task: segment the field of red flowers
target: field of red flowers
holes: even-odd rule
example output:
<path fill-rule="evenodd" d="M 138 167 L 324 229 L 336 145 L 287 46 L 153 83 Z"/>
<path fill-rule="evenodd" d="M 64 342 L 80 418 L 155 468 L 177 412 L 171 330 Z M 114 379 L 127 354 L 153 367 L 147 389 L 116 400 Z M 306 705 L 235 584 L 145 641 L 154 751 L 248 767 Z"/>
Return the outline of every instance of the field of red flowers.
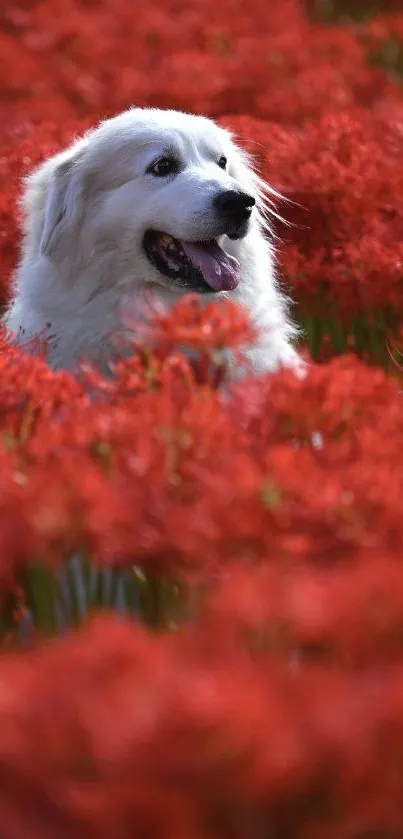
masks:
<path fill-rule="evenodd" d="M 0 839 L 401 839 L 403 832 L 403 426 L 401 371 L 403 339 L 403 16 L 401 0 L 220 0 L 4 0 L 0 10 L 0 304 L 6 301 L 19 242 L 18 199 L 22 175 L 93 122 L 133 104 L 167 106 L 207 113 L 233 128 L 240 141 L 256 157 L 265 178 L 287 198 L 280 210 L 292 224 L 278 229 L 281 275 L 294 304 L 310 366 L 304 380 L 287 373 L 231 385 L 216 351 L 229 343 L 241 349 L 250 328 L 234 306 L 199 308 L 196 299 L 184 300 L 171 315 L 159 312 L 149 327 L 153 351 L 134 344 L 131 358 L 118 364 L 111 380 L 86 365 L 78 376 L 50 371 L 42 355 L 26 356 L 0 334 Z M 193 347 L 192 364 L 178 350 L 178 345 Z"/>

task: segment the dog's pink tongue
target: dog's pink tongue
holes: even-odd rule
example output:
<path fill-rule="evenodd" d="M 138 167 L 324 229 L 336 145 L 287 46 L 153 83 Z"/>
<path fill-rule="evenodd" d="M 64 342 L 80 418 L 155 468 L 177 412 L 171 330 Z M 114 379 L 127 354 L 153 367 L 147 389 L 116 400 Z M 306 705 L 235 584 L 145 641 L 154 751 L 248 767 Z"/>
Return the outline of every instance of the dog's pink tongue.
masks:
<path fill-rule="evenodd" d="M 240 279 L 240 265 L 237 259 L 226 253 L 218 244 L 214 242 L 202 244 L 182 242 L 181 243 L 186 255 L 191 261 L 195 267 L 199 269 L 208 285 L 215 291 L 230 291 L 236 288 Z"/>

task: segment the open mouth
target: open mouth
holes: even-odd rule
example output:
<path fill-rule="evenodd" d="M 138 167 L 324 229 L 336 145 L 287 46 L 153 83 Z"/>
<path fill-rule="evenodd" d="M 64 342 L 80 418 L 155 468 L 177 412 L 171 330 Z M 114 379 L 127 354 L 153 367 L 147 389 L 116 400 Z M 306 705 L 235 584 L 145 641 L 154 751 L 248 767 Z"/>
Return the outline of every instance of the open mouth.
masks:
<path fill-rule="evenodd" d="M 240 279 L 240 266 L 238 261 L 223 250 L 215 240 L 195 242 L 187 242 L 163 233 L 151 230 L 146 232 L 143 243 L 144 249 L 150 262 L 162 275 L 181 287 L 200 293 L 231 291 L 237 287 Z"/>

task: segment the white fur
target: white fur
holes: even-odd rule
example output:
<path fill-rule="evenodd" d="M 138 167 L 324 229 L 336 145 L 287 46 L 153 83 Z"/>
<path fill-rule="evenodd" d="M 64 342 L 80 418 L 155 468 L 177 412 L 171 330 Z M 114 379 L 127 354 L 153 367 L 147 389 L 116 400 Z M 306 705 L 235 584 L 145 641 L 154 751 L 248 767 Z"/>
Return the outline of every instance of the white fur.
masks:
<path fill-rule="evenodd" d="M 300 361 L 291 344 L 295 331 L 287 316 L 285 301 L 276 285 L 268 214 L 274 213 L 270 196 L 275 193 L 257 177 L 247 155 L 237 147 L 230 133 L 206 118 L 173 111 L 134 108 L 102 123 L 63 152 L 46 161 L 27 180 L 23 201 L 24 225 L 21 261 L 15 275 L 12 300 L 4 319 L 6 326 L 21 344 L 37 334 L 49 333 L 49 362 L 53 368 L 73 368 L 81 357 L 90 357 L 100 362 L 109 354 L 108 338 L 112 330 L 119 329 L 122 301 L 129 295 L 150 287 L 158 288 L 165 303 L 172 306 L 178 299 L 178 292 L 149 262 L 142 248 L 143 235 L 148 228 L 161 230 L 177 238 L 192 241 L 216 237 L 222 247 L 241 263 L 241 283 L 230 296 L 246 308 L 254 325 L 260 330 L 260 338 L 250 350 L 249 357 L 256 371 L 274 370 L 281 365 L 299 367 Z M 246 237 L 236 241 L 216 235 L 212 201 L 220 190 L 240 188 L 257 198 Z M 146 172 L 147 166 L 168 148 L 174 148 L 182 163 L 182 169 L 174 178 L 156 178 Z M 216 164 L 221 154 L 228 158 L 227 172 Z M 202 295 L 202 300 L 225 298 L 229 293 Z"/>

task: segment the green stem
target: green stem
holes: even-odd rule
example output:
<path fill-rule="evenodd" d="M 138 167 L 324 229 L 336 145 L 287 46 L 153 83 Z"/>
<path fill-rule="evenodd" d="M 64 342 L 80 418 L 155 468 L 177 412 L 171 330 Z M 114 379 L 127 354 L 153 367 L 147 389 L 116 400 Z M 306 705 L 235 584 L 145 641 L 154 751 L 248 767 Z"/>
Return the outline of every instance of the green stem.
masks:
<path fill-rule="evenodd" d="M 26 594 L 27 606 L 32 615 L 34 629 L 45 636 L 53 635 L 57 633 L 58 627 L 56 606 L 59 589 L 58 583 L 53 572 L 48 569 L 45 565 L 38 562 L 31 562 L 28 566 L 25 573 L 23 583 Z"/>

